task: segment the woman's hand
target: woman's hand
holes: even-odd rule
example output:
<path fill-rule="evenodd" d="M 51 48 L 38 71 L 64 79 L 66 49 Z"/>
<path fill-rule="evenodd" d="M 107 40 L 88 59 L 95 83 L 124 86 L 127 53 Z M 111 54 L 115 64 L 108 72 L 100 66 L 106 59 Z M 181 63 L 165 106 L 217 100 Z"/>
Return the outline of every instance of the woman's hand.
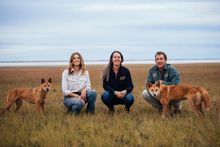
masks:
<path fill-rule="evenodd" d="M 121 93 L 123 96 L 124 98 L 126 96 L 127 92 L 128 91 L 125 90 L 121 91 Z"/>
<path fill-rule="evenodd" d="M 78 97 L 78 98 L 78 100 L 79 98 L 81 102 L 82 101 L 84 105 L 86 102 L 84 99 L 83 100 L 81 96 Z"/>
<path fill-rule="evenodd" d="M 85 88 L 84 88 L 82 91 L 80 96 L 82 100 L 83 99 L 86 103 L 87 100 L 86 98 L 87 92 Z"/>
<path fill-rule="evenodd" d="M 125 90 L 121 91 L 115 91 L 114 93 L 117 97 L 121 99 L 124 98 L 127 93 L 127 91 Z"/>

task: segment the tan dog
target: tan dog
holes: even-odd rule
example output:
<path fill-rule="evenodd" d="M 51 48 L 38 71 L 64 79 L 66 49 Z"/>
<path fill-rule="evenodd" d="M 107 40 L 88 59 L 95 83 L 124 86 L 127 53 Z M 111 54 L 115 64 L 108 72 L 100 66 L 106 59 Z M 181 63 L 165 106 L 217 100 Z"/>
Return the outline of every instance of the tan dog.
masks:
<path fill-rule="evenodd" d="M 22 99 L 25 100 L 30 103 L 35 104 L 38 112 L 40 112 L 44 113 L 44 105 L 47 93 L 50 91 L 51 86 L 51 82 L 52 82 L 51 78 L 48 79 L 48 81 L 45 81 L 42 77 L 41 81 L 41 85 L 38 87 L 32 89 L 30 88 L 17 88 L 9 92 L 7 98 L 6 103 L 4 108 L 0 110 L 0 114 L 2 114 L 3 115 L 5 111 L 10 109 L 10 108 L 15 102 L 16 106 L 15 112 L 17 112 L 20 108 L 22 105 Z"/>
<path fill-rule="evenodd" d="M 161 103 L 163 107 L 162 114 L 162 118 L 164 118 L 169 110 L 169 105 L 168 105 L 171 99 L 172 100 L 179 101 L 187 99 L 189 103 L 197 113 L 198 115 L 199 116 L 204 115 L 202 108 L 203 101 L 206 108 L 208 112 L 211 104 L 211 99 L 209 95 L 208 94 L 207 90 L 204 89 L 206 88 L 193 86 L 187 85 L 166 85 L 162 84 L 158 81 L 154 84 L 147 84 L 146 86 L 150 94 L 155 97 L 158 98 Z"/>

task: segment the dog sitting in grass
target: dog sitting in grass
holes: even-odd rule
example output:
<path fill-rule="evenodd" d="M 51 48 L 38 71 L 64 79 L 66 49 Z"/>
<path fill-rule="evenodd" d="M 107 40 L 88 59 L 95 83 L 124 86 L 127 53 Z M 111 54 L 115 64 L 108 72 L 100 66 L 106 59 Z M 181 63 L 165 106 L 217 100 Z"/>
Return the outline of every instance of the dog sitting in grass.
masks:
<path fill-rule="evenodd" d="M 44 106 L 47 93 L 50 91 L 52 79 L 50 77 L 47 82 L 46 80 L 42 78 L 41 80 L 41 84 L 39 87 L 33 88 L 17 88 L 12 90 L 8 93 L 6 103 L 4 108 L 0 109 L 0 113 L 2 116 L 7 109 L 9 111 L 10 108 L 15 102 L 16 106 L 15 112 L 17 112 L 20 108 L 22 105 L 22 100 L 24 100 L 30 103 L 35 104 L 38 112 L 44 114 Z"/>
<path fill-rule="evenodd" d="M 162 114 L 162 118 L 164 118 L 169 110 L 170 110 L 169 105 L 168 105 L 171 100 L 180 101 L 187 99 L 189 103 L 196 112 L 198 116 L 200 116 L 204 115 L 204 113 L 202 107 L 202 103 L 204 103 L 204 105 L 206 108 L 208 112 L 211 104 L 211 99 L 206 89 L 202 87 L 197 86 L 185 85 L 184 84 L 178 85 L 165 85 L 160 83 L 160 81 L 158 81 L 154 84 L 148 83 L 146 86 L 146 87 L 151 95 L 158 99 L 161 103 L 163 107 Z"/>

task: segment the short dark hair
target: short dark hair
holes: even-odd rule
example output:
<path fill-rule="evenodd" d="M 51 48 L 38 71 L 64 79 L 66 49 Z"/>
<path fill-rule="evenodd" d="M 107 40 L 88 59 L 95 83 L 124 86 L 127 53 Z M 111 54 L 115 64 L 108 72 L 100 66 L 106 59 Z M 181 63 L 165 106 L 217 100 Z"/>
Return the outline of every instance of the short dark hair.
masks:
<path fill-rule="evenodd" d="M 160 51 L 156 52 L 155 56 L 155 60 L 157 55 L 161 55 L 162 54 L 167 62 L 167 56 L 164 52 Z"/>

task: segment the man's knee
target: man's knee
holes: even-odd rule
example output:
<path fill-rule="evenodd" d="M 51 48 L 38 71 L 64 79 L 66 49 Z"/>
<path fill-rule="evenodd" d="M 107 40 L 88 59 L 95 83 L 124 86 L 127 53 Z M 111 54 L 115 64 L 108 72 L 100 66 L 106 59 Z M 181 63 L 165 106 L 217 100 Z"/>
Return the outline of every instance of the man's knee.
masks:
<path fill-rule="evenodd" d="M 147 90 L 143 90 L 142 95 L 144 98 L 145 99 L 150 99 L 150 96 Z"/>

